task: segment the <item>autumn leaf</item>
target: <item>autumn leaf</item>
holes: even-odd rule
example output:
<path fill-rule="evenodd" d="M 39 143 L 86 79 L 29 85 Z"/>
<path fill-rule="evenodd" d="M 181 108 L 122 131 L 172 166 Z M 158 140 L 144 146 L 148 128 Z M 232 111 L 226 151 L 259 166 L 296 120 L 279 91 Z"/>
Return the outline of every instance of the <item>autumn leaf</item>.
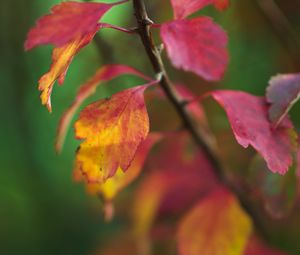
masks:
<path fill-rule="evenodd" d="M 161 135 L 157 133 L 151 133 L 145 141 L 142 142 L 138 148 L 134 158 L 132 162 L 126 172 L 125 172 L 119 167 L 116 173 L 113 177 L 109 178 L 103 183 L 87 183 L 87 189 L 90 194 L 99 195 L 106 201 L 112 201 L 119 192 L 126 187 L 137 178 L 141 171 L 149 152 L 152 147 L 161 137 Z M 74 174 L 77 180 L 84 180 L 84 176 L 82 176 L 81 170 L 77 167 L 75 167 Z"/>
<path fill-rule="evenodd" d="M 81 86 L 78 91 L 75 99 L 71 106 L 66 110 L 61 119 L 58 129 L 56 143 L 56 149 L 59 153 L 61 151 L 65 138 L 67 132 L 71 121 L 75 114 L 78 109 L 87 98 L 93 94 L 94 94 L 98 86 L 119 76 L 127 74 L 135 75 L 140 77 L 148 81 L 152 80 L 151 79 L 135 69 L 131 67 L 124 65 L 107 65 L 102 67 L 96 72 L 94 76 Z"/>
<path fill-rule="evenodd" d="M 48 44 L 52 44 L 58 47 L 64 46 L 64 45 L 73 41 L 80 40 L 88 34 L 96 32 L 100 27 L 98 22 L 106 12 L 110 10 L 114 6 L 126 2 L 124 1 L 108 4 L 104 3 L 86 3 L 71 1 L 63 2 L 53 7 L 50 14 L 44 16 L 37 21 L 36 26 L 29 31 L 25 45 L 25 49 L 29 50 L 39 45 Z"/>
<path fill-rule="evenodd" d="M 267 163 L 269 169 L 274 173 L 285 174 L 292 163 L 292 159 L 291 152 L 295 143 L 293 140 L 295 137 L 295 133 L 291 122 L 287 118 L 275 131 L 268 119 L 268 105 L 264 98 L 251 95 L 247 93 L 239 91 L 231 91 L 215 91 L 211 93 L 213 97 L 225 110 L 228 116 L 234 134 L 239 144 L 246 148 L 250 145 L 252 146 L 260 153 Z"/>
<path fill-rule="evenodd" d="M 140 86 L 125 90 L 113 95 L 110 99 L 98 101 L 86 107 L 81 113 L 79 119 L 75 124 L 75 131 L 77 139 L 84 139 L 77 152 L 76 159 L 76 163 L 86 178 L 88 182 L 101 183 L 114 175 L 120 167 L 125 172 L 129 167 L 136 153 L 138 147 L 147 137 L 149 130 L 149 121 L 144 99 L 144 92 L 147 87 L 155 83 L 155 81 L 146 85 Z"/>
<path fill-rule="evenodd" d="M 266 92 L 266 96 L 267 100 L 271 105 L 269 111 L 269 117 L 272 122 L 277 126 L 284 118 L 293 105 L 299 100 L 300 94 L 300 74 L 281 74 L 271 78 L 269 85 Z"/>
<path fill-rule="evenodd" d="M 226 9 L 229 5 L 229 0 L 171 0 L 172 6 L 174 11 L 174 15 L 176 19 L 181 19 L 185 18 L 191 14 L 196 12 L 201 9 L 210 4 L 214 4 L 217 9 L 222 10 Z"/>
<path fill-rule="evenodd" d="M 38 20 L 36 26 L 29 31 L 25 45 L 25 49 L 29 50 L 39 45 L 48 44 L 52 44 L 56 46 L 52 53 L 52 64 L 49 71 L 40 78 L 39 83 L 39 87 L 42 104 L 47 106 L 50 113 L 52 111 L 51 100 L 51 95 L 55 81 L 58 80 L 59 85 L 62 85 L 67 71 L 75 55 L 92 40 L 102 24 L 97 22 L 103 15 L 115 5 L 127 2 L 123 1 L 111 4 L 99 3 L 85 3 L 69 1 L 53 6 L 51 14 L 46 15 Z"/>
<path fill-rule="evenodd" d="M 221 79 L 228 63 L 228 54 L 226 48 L 228 39 L 224 31 L 208 17 L 199 17 L 191 20 L 177 20 L 166 23 L 163 24 L 161 28 L 161 36 L 166 48 L 169 57 L 175 67 L 184 69 L 186 71 L 191 71 L 197 74 L 203 78 L 210 81 L 217 81 Z"/>
<path fill-rule="evenodd" d="M 220 188 L 208 195 L 194 208 L 185 216 L 179 225 L 177 236 L 179 255 L 242 255 L 252 230 L 252 224 L 249 217 L 241 208 L 235 196 L 223 188 Z"/>
<path fill-rule="evenodd" d="M 49 71 L 40 78 L 38 88 L 41 92 L 40 96 L 42 104 L 47 106 L 50 113 L 52 111 L 51 100 L 51 96 L 54 84 L 57 79 L 61 86 L 64 82 L 65 76 L 68 69 L 72 61 L 74 56 L 85 46 L 94 38 L 95 32 L 91 33 L 86 35 L 80 39 L 71 42 L 61 47 L 54 49 L 52 53 L 52 63 Z"/>

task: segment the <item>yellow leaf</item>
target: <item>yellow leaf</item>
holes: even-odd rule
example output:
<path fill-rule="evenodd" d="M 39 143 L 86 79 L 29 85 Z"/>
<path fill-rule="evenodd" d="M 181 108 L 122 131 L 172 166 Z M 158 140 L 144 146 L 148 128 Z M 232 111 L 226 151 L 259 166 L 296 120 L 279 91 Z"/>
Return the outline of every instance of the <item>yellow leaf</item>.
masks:
<path fill-rule="evenodd" d="M 252 224 L 249 217 L 241 208 L 233 194 L 222 188 L 220 188 L 209 195 L 204 199 L 193 209 L 189 212 L 179 225 L 178 234 L 178 246 L 180 255 L 242 255 L 252 230 Z"/>

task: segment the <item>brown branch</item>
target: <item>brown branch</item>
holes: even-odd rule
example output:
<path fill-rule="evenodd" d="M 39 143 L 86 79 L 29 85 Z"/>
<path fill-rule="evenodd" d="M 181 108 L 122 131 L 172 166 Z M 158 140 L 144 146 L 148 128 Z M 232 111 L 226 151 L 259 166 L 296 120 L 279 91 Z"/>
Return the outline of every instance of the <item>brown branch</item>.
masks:
<path fill-rule="evenodd" d="M 167 97 L 173 105 L 182 121 L 185 127 L 189 131 L 195 142 L 201 149 L 209 160 L 214 168 L 215 174 L 221 183 L 227 187 L 233 192 L 235 193 L 241 205 L 252 219 L 255 226 L 264 239 L 269 238 L 261 216 L 256 207 L 252 207 L 252 203 L 248 198 L 227 176 L 222 166 L 218 156 L 216 150 L 209 141 L 199 127 L 195 126 L 194 122 L 186 108 L 186 104 L 177 91 L 169 78 L 164 66 L 159 48 L 154 44 L 150 30 L 153 22 L 149 19 L 145 5 L 144 0 L 133 0 L 133 5 L 137 22 L 138 30 L 140 37 L 156 75 L 161 75 L 160 85 Z"/>

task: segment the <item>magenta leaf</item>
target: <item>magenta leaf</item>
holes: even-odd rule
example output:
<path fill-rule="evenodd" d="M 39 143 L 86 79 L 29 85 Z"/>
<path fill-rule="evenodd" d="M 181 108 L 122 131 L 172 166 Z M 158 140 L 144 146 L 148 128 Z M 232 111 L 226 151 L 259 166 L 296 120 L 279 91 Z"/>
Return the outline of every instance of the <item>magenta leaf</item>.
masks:
<path fill-rule="evenodd" d="M 211 81 L 216 81 L 221 79 L 228 63 L 228 54 L 226 49 L 227 41 L 228 41 L 226 33 L 208 17 L 201 17 L 190 20 L 177 20 L 163 24 L 161 28 L 161 36 L 167 50 L 168 55 L 175 67 L 194 72 L 205 79 Z"/>
<path fill-rule="evenodd" d="M 239 91 L 231 91 L 215 91 L 211 93 L 213 97 L 225 110 L 228 116 L 234 134 L 239 144 L 246 148 L 250 145 L 254 147 L 263 157 L 267 163 L 269 169 L 274 173 L 285 174 L 292 163 L 292 159 L 291 152 L 293 145 L 291 134 L 293 129 L 291 122 L 286 118 L 277 129 L 274 129 L 268 119 L 268 105 L 264 98 L 251 95 L 247 93 Z"/>

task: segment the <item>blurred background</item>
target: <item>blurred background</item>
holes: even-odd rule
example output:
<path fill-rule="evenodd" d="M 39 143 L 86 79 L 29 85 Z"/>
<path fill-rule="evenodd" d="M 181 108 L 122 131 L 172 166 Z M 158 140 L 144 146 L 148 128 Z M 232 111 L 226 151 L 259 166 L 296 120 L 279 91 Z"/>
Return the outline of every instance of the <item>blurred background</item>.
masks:
<path fill-rule="evenodd" d="M 55 86 L 52 96 L 53 113 L 49 114 L 40 102 L 37 84 L 39 77 L 47 71 L 50 65 L 51 46 L 39 47 L 29 52 L 23 52 L 23 45 L 29 28 L 33 26 L 37 18 L 49 12 L 50 7 L 60 2 L 59 0 L 0 0 L 0 77 L 1 81 L 0 100 L 0 255 L 35 254 L 77 255 L 90 254 L 99 249 L 121 230 L 128 227 L 126 214 L 120 209 L 132 194 L 130 187 L 116 200 L 117 216 L 110 224 L 104 223 L 102 213 L 102 204 L 97 198 L 88 196 L 82 184 L 75 183 L 72 179 L 72 169 L 75 151 L 78 144 L 70 130 L 62 155 L 56 155 L 54 146 L 57 124 L 62 113 L 71 103 L 79 85 L 89 78 L 104 63 L 118 63 L 131 65 L 152 76 L 152 71 L 137 36 L 106 30 L 100 32 L 97 45 L 93 43 L 81 51 L 75 58 L 68 72 L 65 83 L 62 87 Z M 199 13 L 214 17 L 229 34 L 230 65 L 223 81 L 217 84 L 208 84 L 195 76 L 174 69 L 168 63 L 168 68 L 175 81 L 183 81 L 199 94 L 203 91 L 215 88 L 237 89 L 247 91 L 257 95 L 263 95 L 270 77 L 278 73 L 300 72 L 300 55 L 297 43 L 300 32 L 300 1 L 290 0 L 277 0 L 277 5 L 288 20 L 288 34 L 286 30 L 286 23 L 272 20 L 272 14 L 276 12 L 263 3 L 269 1 L 243 0 L 232 0 L 231 8 L 223 13 L 217 12 L 213 7 L 209 7 Z M 135 25 L 131 3 L 117 7 L 105 16 L 105 21 L 125 27 L 131 27 Z M 169 20 L 172 16 L 169 1 L 148 0 L 147 3 L 152 19 L 158 23 Z M 274 238 L 278 241 L 278 245 L 294 254 L 300 254 L 299 234 L 296 229 L 292 234 L 278 233 Z M 98 98 L 103 98 L 118 90 L 138 84 L 138 80 L 128 77 L 112 81 L 121 85 L 102 87 L 86 104 Z M 224 114 L 220 113 L 210 118 L 217 133 L 228 127 L 228 123 Z M 292 117 L 297 128 L 300 127 L 300 105 L 298 104 L 292 109 Z M 217 110 L 213 107 L 208 110 L 210 116 Z M 200 89 L 198 84 L 204 84 Z"/>

